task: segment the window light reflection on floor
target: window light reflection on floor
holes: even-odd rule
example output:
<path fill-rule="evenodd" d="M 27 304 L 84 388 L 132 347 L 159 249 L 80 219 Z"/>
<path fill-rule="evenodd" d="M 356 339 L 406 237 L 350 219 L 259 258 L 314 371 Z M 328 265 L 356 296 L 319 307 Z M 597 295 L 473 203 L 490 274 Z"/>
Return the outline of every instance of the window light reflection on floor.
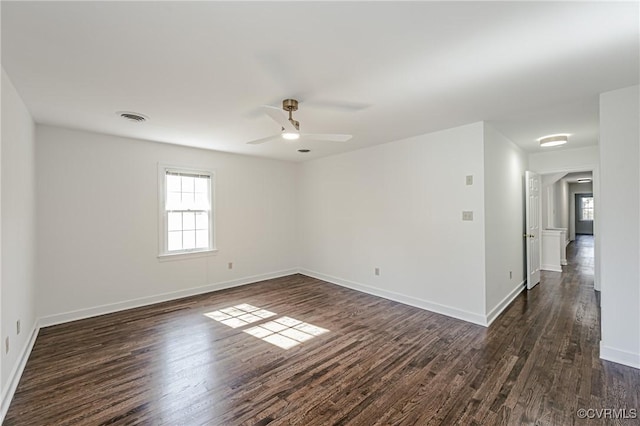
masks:
<path fill-rule="evenodd" d="M 223 309 L 204 314 L 208 317 L 224 324 L 230 327 L 235 328 L 241 327 L 276 315 L 275 313 L 246 304 L 242 304 L 232 307 Z"/>
<path fill-rule="evenodd" d="M 288 317 L 282 317 L 271 321 L 248 328 L 244 332 L 271 344 L 275 345 L 283 349 L 288 349 L 329 331 L 329 330 Z M 261 321 L 276 315 L 275 313 L 247 304 L 241 304 L 232 307 L 206 313 L 205 316 L 233 328 L 237 328 Z"/>
<path fill-rule="evenodd" d="M 329 331 L 329 330 L 288 317 L 282 317 L 268 323 L 252 327 L 243 331 L 245 332 L 284 349 L 288 349 L 310 339 Z"/>

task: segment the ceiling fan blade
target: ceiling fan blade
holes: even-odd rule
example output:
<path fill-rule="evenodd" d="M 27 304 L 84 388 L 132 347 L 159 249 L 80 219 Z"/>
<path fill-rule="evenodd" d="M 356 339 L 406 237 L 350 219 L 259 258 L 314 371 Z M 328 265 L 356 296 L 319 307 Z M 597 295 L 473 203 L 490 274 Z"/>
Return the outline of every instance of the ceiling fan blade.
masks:
<path fill-rule="evenodd" d="M 349 112 L 356 112 L 364 110 L 373 106 L 369 103 L 357 102 L 343 101 L 339 101 L 323 100 L 319 99 L 305 102 L 305 106 L 318 108 L 338 110 Z"/>
<path fill-rule="evenodd" d="M 247 144 L 251 144 L 253 145 L 260 144 L 273 140 L 281 138 L 281 136 L 280 134 L 276 134 L 276 135 L 269 136 L 267 137 L 254 140 L 247 142 Z"/>
<path fill-rule="evenodd" d="M 288 119 L 288 118 L 282 109 L 275 107 L 267 105 L 263 105 L 262 108 L 264 112 L 268 115 L 277 123 L 287 131 L 290 132 L 299 132 Z"/>
<path fill-rule="evenodd" d="M 343 134 L 302 134 L 301 136 L 307 139 L 319 140 L 326 141 L 345 142 L 351 139 L 353 135 Z"/>

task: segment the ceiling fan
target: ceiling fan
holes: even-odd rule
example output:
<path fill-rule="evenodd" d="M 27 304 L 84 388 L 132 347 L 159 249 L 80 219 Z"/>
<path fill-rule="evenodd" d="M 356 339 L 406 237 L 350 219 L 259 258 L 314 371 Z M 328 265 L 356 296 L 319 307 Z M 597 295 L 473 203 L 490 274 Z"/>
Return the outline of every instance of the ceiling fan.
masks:
<path fill-rule="evenodd" d="M 345 142 L 352 138 L 352 135 L 342 134 L 307 134 L 299 132 L 300 123 L 292 118 L 292 113 L 298 109 L 298 101 L 294 99 L 284 99 L 282 105 L 282 109 L 275 107 L 266 105 L 262 106 L 264 112 L 272 118 L 275 122 L 281 126 L 281 132 L 277 134 L 263 138 L 258 139 L 247 142 L 249 144 L 259 144 L 281 138 L 288 140 L 296 140 L 300 138 L 318 140 Z M 288 112 L 288 117 L 284 112 Z"/>

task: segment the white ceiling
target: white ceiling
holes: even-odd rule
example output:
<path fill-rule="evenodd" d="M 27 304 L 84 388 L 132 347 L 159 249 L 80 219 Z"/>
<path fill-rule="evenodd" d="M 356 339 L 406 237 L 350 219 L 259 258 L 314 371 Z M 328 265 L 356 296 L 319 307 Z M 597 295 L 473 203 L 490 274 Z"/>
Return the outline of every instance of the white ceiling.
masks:
<path fill-rule="evenodd" d="M 551 133 L 571 133 L 570 143 L 559 149 L 597 144 L 598 127 L 598 93 L 639 83 L 639 2 L 620 3 L 602 2 L 234 2 L 2 2 L 2 64 L 37 122 L 237 153 L 300 161 L 482 120 L 492 121 L 500 131 L 531 153 L 540 150 L 535 139 Z M 305 133 L 353 133 L 351 142 L 288 142 L 277 140 L 261 145 L 248 145 L 244 142 L 278 133 L 279 127 L 257 109 L 262 104 L 278 105 L 288 96 L 300 99 L 300 110 L 295 115 Z M 115 111 L 141 112 L 151 118 L 146 124 L 134 124 L 118 118 Z M 311 148 L 309 155 L 296 153 L 297 148 Z"/>

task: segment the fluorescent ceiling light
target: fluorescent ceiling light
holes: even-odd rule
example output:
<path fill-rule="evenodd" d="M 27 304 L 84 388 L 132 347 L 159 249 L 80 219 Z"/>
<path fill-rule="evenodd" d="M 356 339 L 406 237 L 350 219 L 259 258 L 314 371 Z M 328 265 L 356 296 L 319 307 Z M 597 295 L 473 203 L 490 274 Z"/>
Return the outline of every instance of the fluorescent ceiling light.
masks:
<path fill-rule="evenodd" d="M 300 135 L 299 133 L 295 132 L 283 132 L 282 135 L 283 138 L 289 140 L 295 140 L 299 139 Z"/>
<path fill-rule="evenodd" d="M 581 178 L 576 180 L 578 181 L 576 182 L 581 183 L 587 183 L 592 181 L 592 179 L 588 178 Z"/>
<path fill-rule="evenodd" d="M 538 140 L 541 147 L 549 147 L 561 145 L 567 143 L 568 137 L 568 135 L 563 134 L 561 135 L 552 135 L 543 137 Z"/>

